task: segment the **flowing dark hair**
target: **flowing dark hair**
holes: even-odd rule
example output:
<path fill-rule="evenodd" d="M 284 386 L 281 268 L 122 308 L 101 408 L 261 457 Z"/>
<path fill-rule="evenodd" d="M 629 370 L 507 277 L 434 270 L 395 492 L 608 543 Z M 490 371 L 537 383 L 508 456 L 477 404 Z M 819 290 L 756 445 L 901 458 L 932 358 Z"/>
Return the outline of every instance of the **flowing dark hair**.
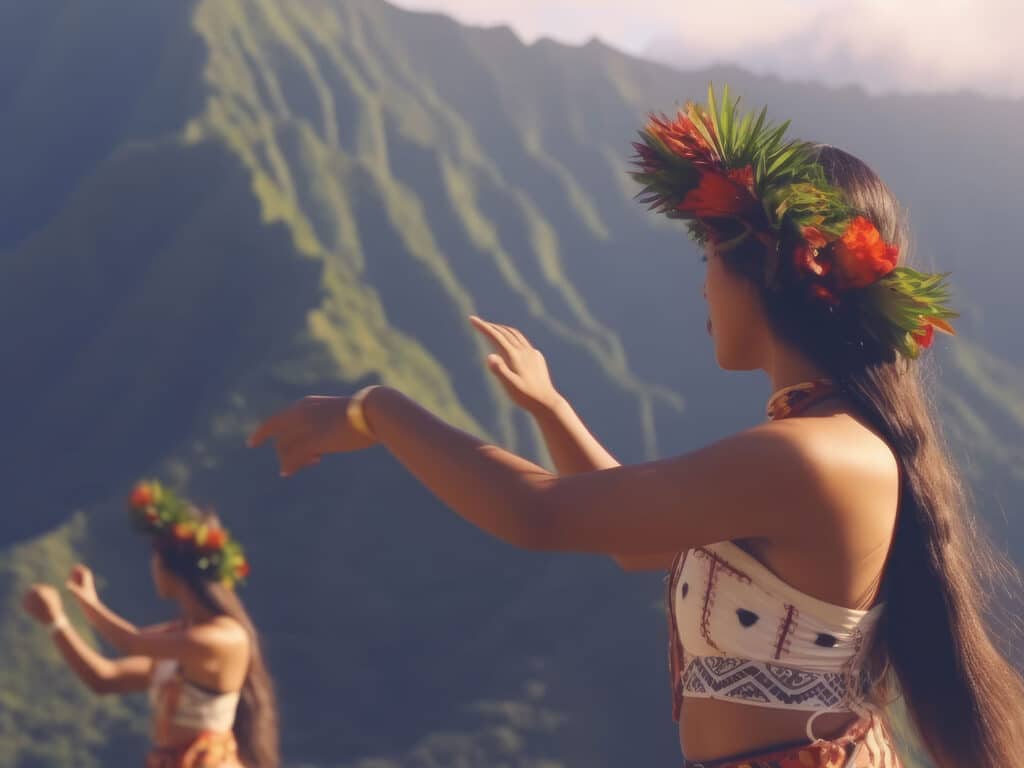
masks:
<path fill-rule="evenodd" d="M 258 633 L 252 620 L 234 589 L 204 578 L 188 558 L 183 558 L 173 550 L 157 547 L 156 551 L 165 567 L 189 587 L 200 603 L 214 614 L 229 616 L 242 625 L 249 637 L 250 654 L 249 667 L 242 689 L 233 729 L 239 748 L 240 757 L 246 768 L 277 768 L 280 764 L 278 716 L 274 686 L 263 656 Z M 217 520 L 213 515 L 205 514 L 207 520 Z"/>
<path fill-rule="evenodd" d="M 829 307 L 803 290 L 793 290 L 799 277 L 783 275 L 776 288 L 763 288 L 764 307 L 775 331 L 833 378 L 861 417 L 882 435 L 897 457 L 901 477 L 897 522 L 884 576 L 885 614 L 870 654 L 870 667 L 883 674 L 870 695 L 879 705 L 888 701 L 895 686 L 903 697 L 917 732 L 932 758 L 943 768 L 1003 768 L 1024 761 L 1024 681 L 998 648 L 990 625 L 993 617 L 990 586 L 1016 574 L 1009 562 L 995 553 L 978 529 L 962 483 L 949 456 L 922 381 L 921 362 L 905 360 L 865 332 L 855 293 L 844 297 L 838 307 Z M 844 191 L 850 203 L 873 222 L 886 241 L 899 245 L 902 255 L 910 251 L 905 215 L 892 193 L 868 165 L 845 152 L 827 145 L 816 150 L 828 181 Z M 741 250 L 725 256 L 728 265 L 763 285 L 757 263 Z M 783 270 L 792 268 L 783 258 Z"/>

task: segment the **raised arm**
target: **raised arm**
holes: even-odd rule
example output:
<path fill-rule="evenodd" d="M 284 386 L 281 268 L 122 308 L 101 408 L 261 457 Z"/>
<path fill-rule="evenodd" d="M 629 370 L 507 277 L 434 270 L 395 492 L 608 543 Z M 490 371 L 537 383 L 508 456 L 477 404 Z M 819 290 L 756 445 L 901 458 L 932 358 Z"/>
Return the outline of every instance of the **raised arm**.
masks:
<path fill-rule="evenodd" d="M 93 649 L 67 620 L 59 594 L 56 589 L 48 585 L 35 585 L 25 593 L 23 606 L 27 613 L 42 624 L 50 626 L 55 644 L 68 665 L 80 680 L 94 692 L 102 694 L 135 692 L 145 690 L 149 683 L 153 664 L 152 659 L 141 656 L 109 659 Z"/>
<path fill-rule="evenodd" d="M 567 400 L 555 387 L 544 356 L 519 329 L 486 321 L 473 315 L 469 320 L 495 350 L 487 359 L 487 366 L 513 402 L 531 415 L 540 430 L 548 451 L 561 477 L 620 466 L 620 462 L 598 441 Z M 675 553 L 664 553 L 630 557 L 613 555 L 613 559 L 625 570 L 664 570 L 670 566 Z"/>
<path fill-rule="evenodd" d="M 488 368 L 497 379 L 510 399 L 532 416 L 540 429 L 550 454 L 559 474 L 564 476 L 617 466 L 621 463 L 596 439 L 569 403 L 554 386 L 544 356 L 518 329 L 489 322 L 472 315 L 471 322 L 496 351 L 487 358 Z"/>
<path fill-rule="evenodd" d="M 690 454 L 655 462 L 610 468 L 560 477 L 529 461 L 444 423 L 397 390 L 378 386 L 363 399 L 362 412 L 377 440 L 434 494 L 471 523 L 511 544 L 535 550 L 586 552 L 610 555 L 656 555 L 728 539 L 763 537 L 786 542 L 822 509 L 834 507 L 827 493 L 818 462 L 787 422 L 772 422 Z M 346 418 L 350 398 L 308 397 L 271 418 L 255 432 L 249 444 L 274 440 L 285 476 L 318 461 L 323 454 L 361 449 L 374 442 L 357 431 Z"/>
<path fill-rule="evenodd" d="M 240 638 L 233 625 L 210 623 L 190 627 L 172 623 L 150 628 L 140 628 L 117 614 L 103 603 L 96 592 L 91 571 L 83 565 L 76 565 L 67 582 L 67 587 L 77 599 L 88 621 L 105 640 L 124 654 L 143 656 L 152 659 L 170 658 L 179 660 L 187 665 L 200 663 L 210 655 L 237 646 Z"/>

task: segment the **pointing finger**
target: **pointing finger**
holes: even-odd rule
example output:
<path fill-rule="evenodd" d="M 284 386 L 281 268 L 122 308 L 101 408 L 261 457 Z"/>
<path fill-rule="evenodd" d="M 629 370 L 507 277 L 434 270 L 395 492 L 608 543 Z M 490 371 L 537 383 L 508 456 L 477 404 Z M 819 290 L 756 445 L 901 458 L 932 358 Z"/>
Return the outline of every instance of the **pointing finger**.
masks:
<path fill-rule="evenodd" d="M 248 447 L 257 447 L 261 445 L 269 438 L 279 436 L 279 433 L 288 425 L 290 414 L 290 408 L 279 411 L 266 420 L 252 433 L 247 442 Z"/>

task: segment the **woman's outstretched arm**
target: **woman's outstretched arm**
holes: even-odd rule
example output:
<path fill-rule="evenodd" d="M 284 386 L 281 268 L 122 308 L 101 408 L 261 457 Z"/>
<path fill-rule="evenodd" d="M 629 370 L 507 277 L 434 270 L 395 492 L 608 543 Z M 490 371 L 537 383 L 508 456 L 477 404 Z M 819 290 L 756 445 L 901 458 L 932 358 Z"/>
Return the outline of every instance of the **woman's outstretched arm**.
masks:
<path fill-rule="evenodd" d="M 93 575 L 87 567 L 80 564 L 74 567 L 66 585 L 78 601 L 87 619 L 100 636 L 123 654 L 144 656 L 153 659 L 168 658 L 187 663 L 197 663 L 208 658 L 211 652 L 227 652 L 245 642 L 244 633 L 240 633 L 232 620 L 222 623 L 210 622 L 195 626 L 185 626 L 174 622 L 152 628 L 141 628 L 120 616 L 103 603 L 96 592 Z"/>
<path fill-rule="evenodd" d="M 94 692 L 103 694 L 112 693 L 129 693 L 145 690 L 149 683 L 153 664 L 151 658 L 138 656 L 110 659 L 97 652 L 89 644 L 66 619 L 59 593 L 50 585 L 35 585 L 24 595 L 23 608 L 34 618 L 44 624 L 59 622 L 53 632 L 56 645 L 68 665 L 80 680 Z"/>
<path fill-rule="evenodd" d="M 363 412 L 376 438 L 429 490 L 472 524 L 514 545 L 535 550 L 586 552 L 610 555 L 655 555 L 728 539 L 762 537 L 785 541 L 803 528 L 804 519 L 829 506 L 820 463 L 787 422 L 771 422 L 687 455 L 654 462 L 605 469 L 560 477 L 525 459 L 446 424 L 395 389 L 380 386 L 364 397 Z M 375 442 L 356 431 L 345 418 L 350 398 L 308 397 L 272 417 L 253 434 L 250 445 L 273 439 L 280 457 L 282 474 L 288 475 L 318 461 L 323 454 L 363 449 Z"/>

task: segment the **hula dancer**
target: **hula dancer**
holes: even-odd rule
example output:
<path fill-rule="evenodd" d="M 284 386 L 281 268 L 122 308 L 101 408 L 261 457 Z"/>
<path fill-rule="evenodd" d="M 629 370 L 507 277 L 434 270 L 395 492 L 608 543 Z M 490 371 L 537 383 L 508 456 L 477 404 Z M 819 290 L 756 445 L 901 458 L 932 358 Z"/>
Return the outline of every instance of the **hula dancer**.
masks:
<path fill-rule="evenodd" d="M 995 559 L 979 538 L 922 386 L 917 359 L 939 332 L 953 334 L 946 274 L 924 274 L 900 262 L 909 245 L 896 199 L 869 166 L 839 149 L 786 138 L 787 125 L 771 125 L 764 114 L 742 114 L 726 92 L 704 105 L 690 104 L 674 118 L 652 115 L 636 145 L 634 178 L 642 185 L 641 200 L 653 210 L 684 222 L 703 247 L 707 263 L 705 294 L 717 362 L 726 370 L 764 370 L 771 384 L 766 422 L 692 453 L 624 467 L 597 441 L 552 384 L 543 358 L 519 330 L 473 318 L 474 325 L 495 347 L 488 364 L 513 399 L 537 419 L 558 474 L 443 423 L 399 391 L 382 385 L 348 397 L 308 397 L 272 417 L 254 433 L 252 444 L 273 440 L 287 476 L 323 457 L 380 444 L 456 513 L 505 542 L 534 550 L 606 554 L 628 569 L 667 569 L 672 693 L 685 765 L 695 768 L 895 768 L 898 764 L 883 708 L 901 694 L 925 746 L 940 768 L 1002 768 L 1020 763 L 1024 750 L 1024 684 L 997 649 L 986 624 L 985 572 Z"/>
<path fill-rule="evenodd" d="M 279 765 L 276 705 L 271 681 L 260 651 L 257 632 L 234 588 L 250 571 L 242 548 L 214 516 L 206 515 L 155 482 L 140 482 L 128 500 L 132 519 L 152 543 L 152 575 L 158 595 L 177 604 L 181 618 L 163 625 L 140 628 L 113 612 L 97 595 L 91 570 L 81 564 L 74 568 L 66 584 L 97 633 L 124 655 L 112 660 L 97 653 L 75 630 L 65 616 L 59 592 L 50 585 L 34 585 L 23 598 L 26 611 L 48 627 L 66 663 L 93 691 L 103 694 L 149 691 L 152 708 L 152 749 L 145 761 L 146 768 L 275 768 Z"/>

